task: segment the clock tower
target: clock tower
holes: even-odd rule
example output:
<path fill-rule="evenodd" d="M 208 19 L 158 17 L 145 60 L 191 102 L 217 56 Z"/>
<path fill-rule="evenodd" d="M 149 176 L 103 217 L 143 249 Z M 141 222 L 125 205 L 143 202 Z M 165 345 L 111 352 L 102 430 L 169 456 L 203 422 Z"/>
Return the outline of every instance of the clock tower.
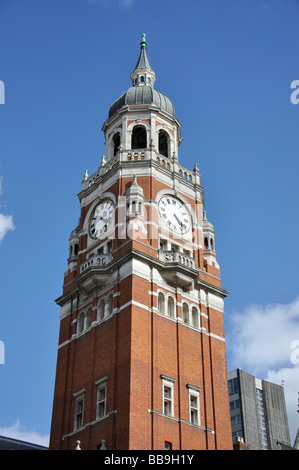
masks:
<path fill-rule="evenodd" d="M 112 104 L 102 130 L 105 136 L 106 153 L 96 171 L 90 175 L 85 172 L 79 197 L 81 211 L 78 225 L 70 234 L 68 265 L 65 274 L 62 294 L 56 301 L 60 308 L 60 328 L 50 444 L 50 449 L 75 449 L 79 440 L 82 449 L 135 450 L 206 450 L 232 449 L 223 312 L 224 299 L 227 294 L 221 287 L 220 272 L 215 250 L 215 232 L 204 211 L 204 193 L 197 164 L 192 171 L 181 166 L 177 157 L 181 140 L 180 125 L 171 100 L 154 87 L 156 78 L 147 57 L 145 36 L 143 34 L 138 62 L 131 76 L 132 86 Z"/>

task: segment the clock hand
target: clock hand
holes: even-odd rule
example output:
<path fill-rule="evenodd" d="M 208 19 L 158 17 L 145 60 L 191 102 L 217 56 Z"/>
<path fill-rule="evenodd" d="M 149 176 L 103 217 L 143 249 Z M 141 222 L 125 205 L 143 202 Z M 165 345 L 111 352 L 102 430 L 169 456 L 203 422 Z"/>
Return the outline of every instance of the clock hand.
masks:
<path fill-rule="evenodd" d="M 182 228 L 183 224 L 179 219 L 175 213 L 174 216 L 174 217 Z"/>

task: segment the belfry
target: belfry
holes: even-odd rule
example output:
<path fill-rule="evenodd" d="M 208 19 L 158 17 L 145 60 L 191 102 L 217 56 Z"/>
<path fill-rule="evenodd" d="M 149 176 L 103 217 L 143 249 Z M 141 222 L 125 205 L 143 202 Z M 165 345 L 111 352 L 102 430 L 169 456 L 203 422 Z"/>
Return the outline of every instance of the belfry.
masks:
<path fill-rule="evenodd" d="M 232 443 L 226 365 L 226 352 L 223 319 L 224 299 L 228 293 L 221 287 L 220 269 L 216 259 L 214 226 L 207 220 L 204 202 L 204 193 L 197 164 L 192 171 L 181 166 L 178 156 L 181 139 L 180 124 L 171 100 L 155 88 L 156 76 L 148 60 L 146 37 L 142 35 L 139 58 L 131 76 L 132 86 L 113 103 L 102 128 L 105 138 L 106 153 L 96 171 L 90 176 L 86 170 L 79 195 L 80 209 L 79 223 L 70 234 L 68 263 L 64 278 L 62 294 L 56 301 L 60 308 L 60 327 L 50 443 L 50 449 L 75 449 L 79 440 L 82 450 L 108 449 L 113 450 L 211 450 L 232 449 Z"/>

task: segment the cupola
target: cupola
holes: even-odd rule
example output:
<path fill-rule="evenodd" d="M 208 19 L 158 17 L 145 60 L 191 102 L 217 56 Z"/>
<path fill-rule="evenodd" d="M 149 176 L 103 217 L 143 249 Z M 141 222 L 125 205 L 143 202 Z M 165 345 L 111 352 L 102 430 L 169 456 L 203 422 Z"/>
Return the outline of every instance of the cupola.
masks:
<path fill-rule="evenodd" d="M 145 33 L 142 37 L 140 54 L 135 68 L 131 75 L 132 86 L 115 101 L 110 108 L 108 118 L 111 118 L 124 107 L 127 107 L 139 105 L 149 105 L 159 109 L 174 117 L 175 113 L 174 106 L 171 100 L 165 95 L 154 88 L 154 84 L 156 80 L 155 74 L 150 65 L 147 55 L 146 49 L 147 43 L 145 39 Z"/>
<path fill-rule="evenodd" d="M 152 69 L 149 62 L 146 51 L 147 42 L 146 41 L 146 36 L 144 33 L 142 36 L 142 40 L 140 44 L 141 45 L 141 49 L 138 61 L 134 70 L 131 75 L 132 85 L 135 86 L 149 86 L 153 87 L 155 80 L 155 73 Z"/>
<path fill-rule="evenodd" d="M 203 230 L 203 236 L 204 250 L 207 251 L 211 251 L 215 252 L 215 231 L 213 225 L 207 220 L 206 215 L 206 211 L 204 211 L 203 214 L 203 226 L 202 224 Z"/>

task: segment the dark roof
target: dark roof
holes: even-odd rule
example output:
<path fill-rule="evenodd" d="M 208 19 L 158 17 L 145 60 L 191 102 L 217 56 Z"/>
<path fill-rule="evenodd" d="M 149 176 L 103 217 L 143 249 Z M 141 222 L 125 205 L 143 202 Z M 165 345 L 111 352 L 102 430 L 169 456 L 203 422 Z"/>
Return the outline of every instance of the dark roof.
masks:
<path fill-rule="evenodd" d="M 289 445 L 282 442 L 277 441 L 277 445 L 279 446 L 281 450 L 299 450 Z"/>
<path fill-rule="evenodd" d="M 148 105 L 152 105 L 163 110 L 172 115 L 175 115 L 174 106 L 170 99 L 165 95 L 153 88 L 154 87 L 143 85 L 145 86 L 139 86 L 131 87 L 113 103 L 109 111 L 109 118 L 113 116 L 116 112 L 124 106 Z"/>
<path fill-rule="evenodd" d="M 0 450 L 48 450 L 48 448 L 44 446 L 12 438 L 3 436 L 0 436 Z"/>

